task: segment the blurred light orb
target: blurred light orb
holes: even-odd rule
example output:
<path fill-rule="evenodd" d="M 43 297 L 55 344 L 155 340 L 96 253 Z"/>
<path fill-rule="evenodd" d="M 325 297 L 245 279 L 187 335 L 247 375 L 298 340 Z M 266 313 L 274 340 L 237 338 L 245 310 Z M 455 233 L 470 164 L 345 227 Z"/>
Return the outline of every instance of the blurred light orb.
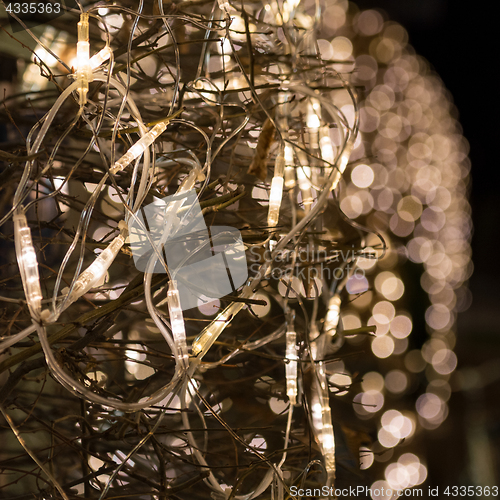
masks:
<path fill-rule="evenodd" d="M 363 164 L 359 164 L 352 170 L 351 174 L 351 178 L 353 182 L 357 187 L 362 188 L 366 188 L 370 186 L 373 182 L 375 177 L 374 173 L 371 167 L 367 165 Z"/>
<path fill-rule="evenodd" d="M 376 357 L 382 359 L 388 358 L 392 354 L 394 350 L 395 344 L 393 339 L 386 335 L 382 335 L 384 336 L 379 336 L 375 337 L 372 341 L 371 348 Z"/>
<path fill-rule="evenodd" d="M 395 369 L 388 372 L 385 377 L 385 386 L 387 390 L 395 394 L 399 394 L 405 391 L 408 385 L 408 379 L 407 375 L 403 371 Z"/>

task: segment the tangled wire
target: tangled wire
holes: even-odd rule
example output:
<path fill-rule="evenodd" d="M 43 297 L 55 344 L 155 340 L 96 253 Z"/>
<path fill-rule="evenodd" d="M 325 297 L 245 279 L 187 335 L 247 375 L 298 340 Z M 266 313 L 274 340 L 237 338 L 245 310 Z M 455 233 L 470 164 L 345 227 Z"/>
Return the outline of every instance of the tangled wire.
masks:
<path fill-rule="evenodd" d="M 32 81 L 26 80 L 23 94 L 5 99 L 17 112 L 13 119 L 25 141 L 4 158 L 9 164 L 2 173 L 6 187 L 2 217 L 6 255 L 13 257 L 3 268 L 4 318 L 11 318 L 0 344 L 1 408 L 7 424 L 2 431 L 10 461 L 1 461 L 0 491 L 8 498 L 68 498 L 193 498 L 238 499 L 295 497 L 291 485 L 332 487 L 358 481 L 358 452 L 371 442 L 362 424 L 352 422 L 352 405 L 332 401 L 361 383 L 361 377 L 347 375 L 342 360 L 360 354 L 359 343 L 373 335 L 385 312 L 373 313 L 374 321 L 338 321 L 351 300 L 372 293 L 357 286 L 367 280 L 361 272 L 384 258 L 387 249 L 385 229 L 380 223 L 370 230 L 356 218 L 354 192 L 349 190 L 350 204 L 339 207 L 339 190 L 347 173 L 368 161 L 359 130 L 361 97 L 349 39 L 342 36 L 327 50 L 318 35 L 325 6 L 318 2 L 215 2 L 183 0 L 150 5 L 88 3 L 77 12 L 70 9 L 53 29 L 62 29 L 63 20 L 77 28 L 77 38 L 56 49 L 57 35 L 38 41 Z M 397 210 L 403 222 L 410 220 L 419 208 L 407 201 Z M 358 169 L 358 188 L 375 171 Z M 220 270 L 228 271 L 230 291 L 222 286 Z M 346 14 L 346 4 L 339 2 L 338 19 Z M 384 109 L 384 95 L 377 102 L 374 108 Z M 213 263 L 223 254 L 222 268 Z M 32 112 L 44 115 L 33 123 Z M 344 346 L 344 338 L 360 339 Z M 338 463 L 344 472 L 336 481 Z"/>

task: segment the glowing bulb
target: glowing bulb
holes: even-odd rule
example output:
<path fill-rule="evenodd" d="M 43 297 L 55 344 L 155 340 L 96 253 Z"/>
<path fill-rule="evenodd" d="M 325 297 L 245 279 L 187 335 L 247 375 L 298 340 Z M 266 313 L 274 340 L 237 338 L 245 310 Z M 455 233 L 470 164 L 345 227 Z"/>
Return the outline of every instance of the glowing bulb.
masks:
<path fill-rule="evenodd" d="M 298 358 L 297 354 L 296 335 L 294 328 L 294 316 L 293 311 L 288 314 L 286 338 L 286 358 L 288 361 L 285 368 L 286 370 L 286 379 L 287 395 L 289 398 L 291 405 L 296 405 L 298 392 L 297 387 L 297 362 Z"/>
<path fill-rule="evenodd" d="M 284 153 L 281 148 L 280 151 L 276 159 L 274 176 L 272 180 L 269 202 L 268 221 L 268 227 L 274 227 L 277 225 L 279 218 L 279 214 L 282 198 L 284 181 L 283 177 L 285 165 Z"/>
<path fill-rule="evenodd" d="M 140 156 L 156 139 L 160 134 L 164 132 L 168 124 L 168 120 L 166 120 L 157 124 L 128 150 L 112 167 L 109 171 L 114 174 L 125 169 L 132 161 Z"/>
<path fill-rule="evenodd" d="M 299 187 L 302 193 L 302 198 L 303 204 L 307 206 L 313 204 L 313 199 L 311 189 L 311 169 L 308 165 L 307 156 L 301 151 L 297 153 L 299 159 L 302 166 L 297 169 L 297 176 Z"/>
<path fill-rule="evenodd" d="M 346 145 L 338 163 L 337 169 L 333 173 L 333 178 L 331 182 L 331 190 L 334 190 L 337 186 L 339 182 L 341 177 L 344 172 L 349 160 L 349 158 L 353 148 L 354 140 L 350 140 Z"/>
<path fill-rule="evenodd" d="M 313 130 L 317 132 L 321 125 L 320 119 L 316 112 L 320 106 L 317 102 L 313 103 L 309 102 L 307 106 L 307 111 L 306 124 L 308 128 Z"/>
<path fill-rule="evenodd" d="M 79 97 L 79 102 L 80 106 L 84 105 L 87 101 L 87 96 L 89 85 L 89 81 L 92 81 L 92 72 L 90 64 L 89 24 L 89 13 L 81 13 L 78 25 L 77 61 L 77 79 L 79 83 L 78 91 Z"/>
<path fill-rule="evenodd" d="M 320 446 L 328 476 L 333 480 L 335 477 L 336 466 L 335 455 L 335 443 L 333 427 L 331 417 L 331 410 L 329 404 L 329 392 L 323 362 L 317 362 L 317 376 L 311 401 L 312 425 L 314 433 Z"/>
<path fill-rule="evenodd" d="M 233 318 L 240 312 L 244 305 L 244 302 L 233 302 L 216 316 L 214 320 L 197 336 L 193 342 L 192 353 L 200 360 L 207 352 L 223 331 L 230 323 Z M 240 295 L 241 298 L 253 298 L 254 296 L 252 289 L 248 284 L 243 289 Z"/>
<path fill-rule="evenodd" d="M 112 51 L 110 47 L 106 46 L 91 58 L 89 62 L 91 70 L 95 70 L 100 66 L 111 57 Z"/>
<path fill-rule="evenodd" d="M 320 131 L 320 148 L 322 159 L 332 164 L 333 164 L 335 159 L 335 154 L 330 136 L 328 127 L 322 127 Z"/>
<path fill-rule="evenodd" d="M 296 182 L 295 179 L 294 156 L 292 147 L 290 145 L 286 144 L 284 148 L 285 171 L 284 175 L 285 179 L 285 186 L 288 188 L 293 188 Z"/>
<path fill-rule="evenodd" d="M 229 11 L 231 7 L 228 1 L 226 0 L 218 0 L 219 7 L 221 11 L 226 13 L 229 12 Z"/>
<path fill-rule="evenodd" d="M 319 144 L 318 145 L 319 137 L 319 131 L 321 123 L 318 113 L 320 113 L 320 107 L 319 103 L 316 99 L 312 99 L 313 103 L 309 102 L 307 107 L 307 111 L 306 124 L 308 129 L 309 129 L 308 133 L 310 146 L 313 149 L 317 149 Z"/>
<path fill-rule="evenodd" d="M 322 423 L 320 435 L 320 441 L 325 462 L 325 466 L 327 473 L 332 475 L 334 478 L 336 469 L 335 456 L 335 441 L 333 427 L 331 417 L 331 411 L 329 403 L 329 398 L 328 387 L 325 389 L 321 389 L 321 399 L 322 403 L 321 407 Z"/>
<path fill-rule="evenodd" d="M 86 293 L 92 288 L 102 281 L 106 273 L 122 247 L 125 241 L 125 236 L 121 234 L 114 238 L 106 249 L 101 252 L 94 262 L 84 271 L 80 275 L 77 279 L 66 303 L 66 307 L 77 300 L 80 297 Z"/>
<path fill-rule="evenodd" d="M 339 295 L 335 295 L 330 298 L 325 323 L 324 329 L 325 333 L 331 337 L 335 336 L 337 329 L 339 321 L 340 313 L 340 305 L 341 303 Z"/>
<path fill-rule="evenodd" d="M 170 280 L 169 289 L 167 293 L 168 306 L 171 328 L 174 339 L 174 343 L 176 347 L 180 362 L 183 368 L 187 369 L 189 365 L 189 360 L 186 339 L 185 325 L 181 308 L 179 292 L 177 288 L 177 284 L 175 280 Z"/>
<path fill-rule="evenodd" d="M 39 319 L 41 311 L 41 304 L 42 296 L 38 268 L 38 263 L 35 250 L 33 245 L 30 228 L 27 223 L 27 220 L 22 207 L 19 207 L 13 215 L 16 254 L 28 307 L 33 318 Z"/>

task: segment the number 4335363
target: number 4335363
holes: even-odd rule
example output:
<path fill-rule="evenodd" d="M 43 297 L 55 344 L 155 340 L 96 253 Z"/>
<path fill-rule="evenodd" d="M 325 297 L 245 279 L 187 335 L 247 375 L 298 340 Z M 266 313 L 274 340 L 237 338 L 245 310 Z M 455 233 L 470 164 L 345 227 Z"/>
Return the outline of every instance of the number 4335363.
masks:
<path fill-rule="evenodd" d="M 6 11 L 10 13 L 19 14 L 59 14 L 61 11 L 61 3 L 49 3 L 51 2 L 43 3 L 34 3 L 36 2 L 24 3 L 17 2 L 15 3 L 8 3 L 6 7 Z"/>
<path fill-rule="evenodd" d="M 444 495 L 455 497 L 476 497 L 490 496 L 494 497 L 498 496 L 498 486 L 460 486 L 448 486 L 444 491 Z"/>

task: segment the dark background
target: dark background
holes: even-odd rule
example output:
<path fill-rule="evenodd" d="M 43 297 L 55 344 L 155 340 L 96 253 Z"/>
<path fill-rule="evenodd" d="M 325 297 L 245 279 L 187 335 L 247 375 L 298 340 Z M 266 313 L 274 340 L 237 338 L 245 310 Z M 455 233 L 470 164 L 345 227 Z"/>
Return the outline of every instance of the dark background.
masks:
<path fill-rule="evenodd" d="M 458 371 L 452 380 L 455 391 L 451 399 L 449 417 L 439 429 L 422 435 L 429 472 L 427 484 L 438 485 L 442 488 L 448 485 L 471 485 L 481 480 L 481 475 L 488 467 L 491 473 L 483 475 L 483 479 L 494 477 L 498 485 L 500 481 L 500 307 L 498 290 L 500 275 L 497 252 L 500 247 L 500 211 L 498 146 L 500 142 L 500 130 L 498 98 L 498 67 L 500 59 L 499 22 L 493 8 L 499 4 L 491 1 L 473 2 L 450 0 L 356 0 L 360 8 L 377 8 L 385 11 L 390 19 L 400 22 L 408 30 L 410 42 L 418 54 L 426 58 L 451 92 L 459 113 L 464 135 L 470 143 L 471 175 L 471 202 L 474 231 L 472 243 L 474 272 L 469 284 L 473 294 L 472 306 L 459 316 L 456 351 L 459 360 Z"/>

